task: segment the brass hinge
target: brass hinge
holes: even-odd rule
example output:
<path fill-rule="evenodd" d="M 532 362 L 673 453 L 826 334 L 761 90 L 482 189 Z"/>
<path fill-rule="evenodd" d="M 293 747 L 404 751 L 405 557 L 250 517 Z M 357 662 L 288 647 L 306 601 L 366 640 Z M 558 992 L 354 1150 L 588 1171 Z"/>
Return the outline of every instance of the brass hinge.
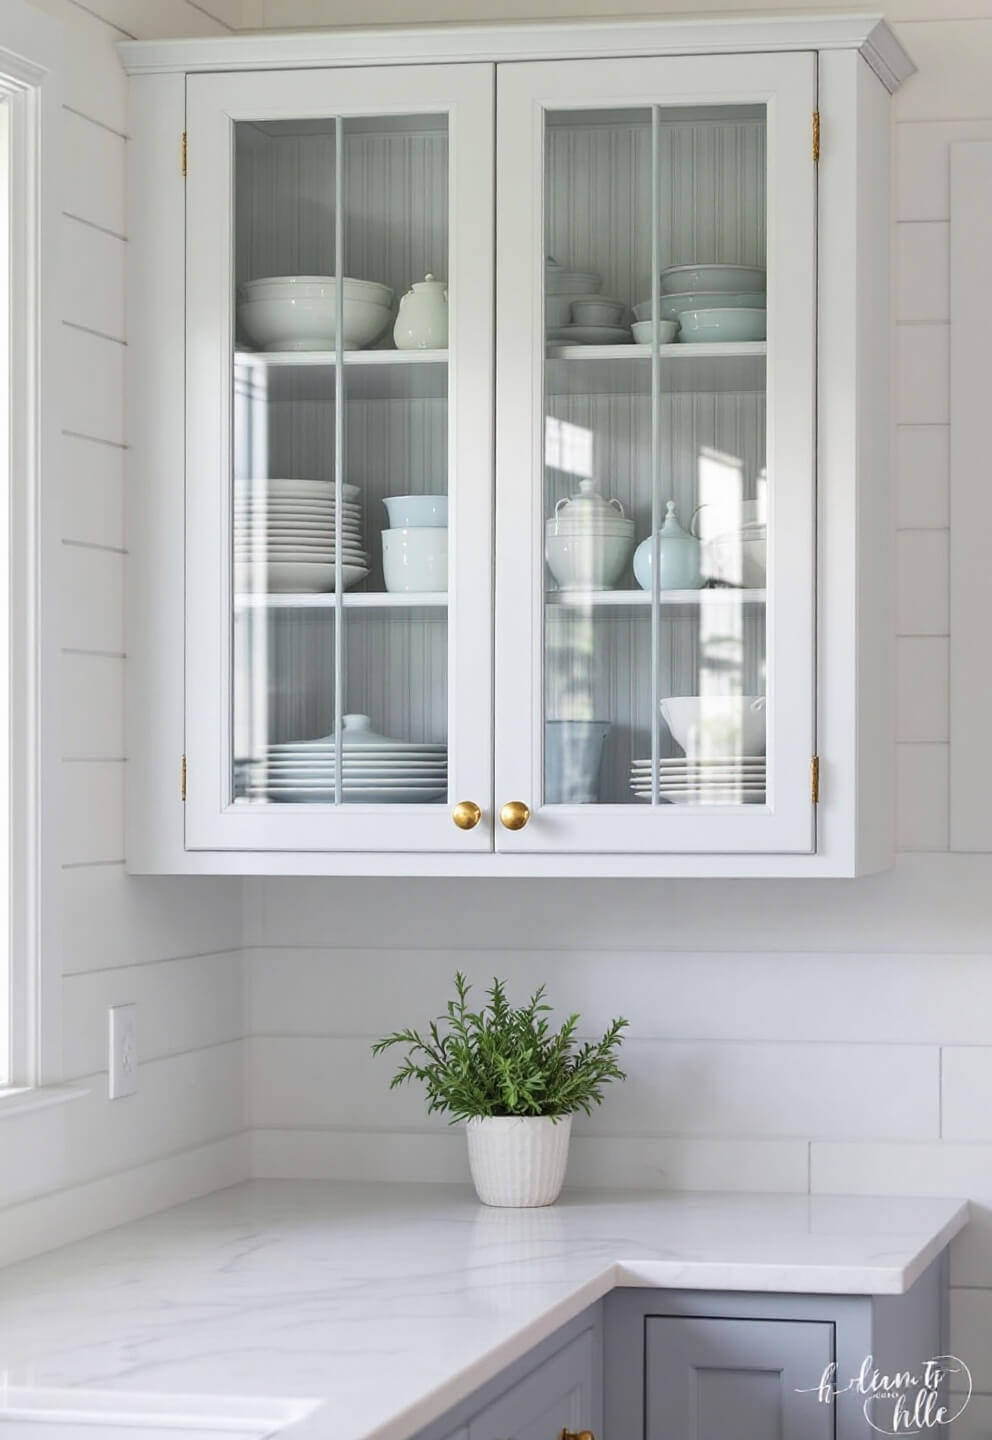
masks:
<path fill-rule="evenodd" d="M 811 790 L 812 802 L 814 805 L 819 803 L 820 784 L 819 769 L 819 757 L 815 754 L 811 759 Z"/>
<path fill-rule="evenodd" d="M 181 801 L 185 802 L 187 798 L 187 756 L 184 754 L 181 759 L 180 794 Z"/>
<path fill-rule="evenodd" d="M 188 144 L 187 132 L 184 130 L 181 137 L 181 173 L 184 178 L 187 176 Z"/>
<path fill-rule="evenodd" d="M 820 113 L 817 109 L 812 116 L 812 155 L 814 163 L 818 163 L 820 158 L 821 138 L 821 124 Z"/>

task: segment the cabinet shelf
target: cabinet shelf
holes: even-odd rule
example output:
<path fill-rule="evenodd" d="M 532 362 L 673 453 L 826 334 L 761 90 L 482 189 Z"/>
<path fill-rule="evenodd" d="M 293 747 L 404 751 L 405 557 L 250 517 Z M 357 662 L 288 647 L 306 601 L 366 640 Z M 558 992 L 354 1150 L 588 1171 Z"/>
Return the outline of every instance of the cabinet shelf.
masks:
<path fill-rule="evenodd" d="M 601 609 L 614 611 L 651 608 L 651 592 L 639 588 L 628 590 L 591 591 L 547 591 L 545 598 L 548 609 Z M 712 608 L 729 605 L 758 605 L 766 602 L 766 589 L 738 589 L 730 587 L 715 587 L 702 589 L 665 591 L 659 596 L 661 608 Z"/>
<path fill-rule="evenodd" d="M 766 341 L 728 343 L 672 344 L 659 347 L 660 387 L 664 393 L 759 393 L 765 390 Z M 546 374 L 549 391 L 554 394 L 650 394 L 652 346 L 648 345 L 571 346 L 548 344 Z"/>
<path fill-rule="evenodd" d="M 342 601 L 344 609 L 367 610 L 392 609 L 396 610 L 437 609 L 448 608 L 448 592 L 426 592 L 410 593 L 349 591 L 343 594 Z M 335 596 L 333 591 L 316 593 L 291 593 L 245 592 L 236 595 L 235 604 L 238 609 L 334 609 Z"/>

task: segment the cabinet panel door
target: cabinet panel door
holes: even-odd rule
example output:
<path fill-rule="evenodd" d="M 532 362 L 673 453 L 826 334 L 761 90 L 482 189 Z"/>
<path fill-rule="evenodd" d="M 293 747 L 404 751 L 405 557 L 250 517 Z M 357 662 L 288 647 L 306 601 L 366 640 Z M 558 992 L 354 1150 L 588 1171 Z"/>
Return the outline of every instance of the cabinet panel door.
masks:
<path fill-rule="evenodd" d="M 559 1440 L 563 1428 L 574 1431 L 597 1428 L 599 1421 L 595 1411 L 598 1401 L 597 1369 L 598 1359 L 594 1332 L 590 1330 L 580 1335 L 474 1418 L 469 1424 L 469 1440 Z"/>
<path fill-rule="evenodd" d="M 833 1440 L 834 1407 L 820 1402 L 814 1390 L 834 1356 L 834 1326 L 828 1323 L 677 1317 L 647 1317 L 645 1333 L 646 1389 L 645 1440 L 777 1440 Z"/>
<path fill-rule="evenodd" d="M 200 75 L 188 77 L 187 284 L 187 847 L 194 849 L 353 851 L 475 851 L 491 849 L 491 734 L 493 67 L 485 64 Z M 451 824 L 450 804 L 474 800 L 484 818 L 467 831 Z"/>
<path fill-rule="evenodd" d="M 532 816 L 520 830 L 497 828 L 497 849 L 516 852 L 811 852 L 815 840 L 809 763 L 814 752 L 816 185 L 810 138 L 816 90 L 816 56 L 801 54 L 630 59 L 499 66 L 497 144 L 497 445 L 496 805 L 524 801 Z"/>

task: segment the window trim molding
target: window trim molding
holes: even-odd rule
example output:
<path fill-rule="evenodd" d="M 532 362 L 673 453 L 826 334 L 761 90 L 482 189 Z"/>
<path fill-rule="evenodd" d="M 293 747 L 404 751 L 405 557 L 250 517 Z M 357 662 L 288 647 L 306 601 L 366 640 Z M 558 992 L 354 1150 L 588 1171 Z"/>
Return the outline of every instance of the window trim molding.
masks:
<path fill-rule="evenodd" d="M 62 1065 L 59 772 L 61 751 L 59 521 L 61 383 L 60 379 L 62 28 L 22 0 L 4 0 L 0 34 L 0 88 L 11 109 L 11 209 L 24 214 L 25 223 L 11 228 L 10 505 L 10 613 L 18 619 L 10 632 L 10 904 L 9 951 L 11 986 L 10 1100 L 23 1107 L 23 1091 L 59 1083 Z"/>

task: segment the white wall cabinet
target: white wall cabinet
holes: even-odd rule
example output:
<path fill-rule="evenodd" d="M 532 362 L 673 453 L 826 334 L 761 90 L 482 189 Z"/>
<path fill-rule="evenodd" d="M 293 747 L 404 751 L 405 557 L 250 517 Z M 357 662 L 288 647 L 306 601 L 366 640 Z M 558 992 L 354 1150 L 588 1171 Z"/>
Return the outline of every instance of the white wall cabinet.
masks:
<path fill-rule="evenodd" d="M 706 875 L 854 874 L 884 866 L 891 855 L 888 630 L 887 95 L 911 66 L 883 24 L 845 20 L 581 26 L 334 36 L 122 47 L 132 78 L 129 701 L 129 866 L 147 872 Z M 393 342 L 396 300 L 429 273 L 446 281 L 405 304 L 414 349 Z"/>

